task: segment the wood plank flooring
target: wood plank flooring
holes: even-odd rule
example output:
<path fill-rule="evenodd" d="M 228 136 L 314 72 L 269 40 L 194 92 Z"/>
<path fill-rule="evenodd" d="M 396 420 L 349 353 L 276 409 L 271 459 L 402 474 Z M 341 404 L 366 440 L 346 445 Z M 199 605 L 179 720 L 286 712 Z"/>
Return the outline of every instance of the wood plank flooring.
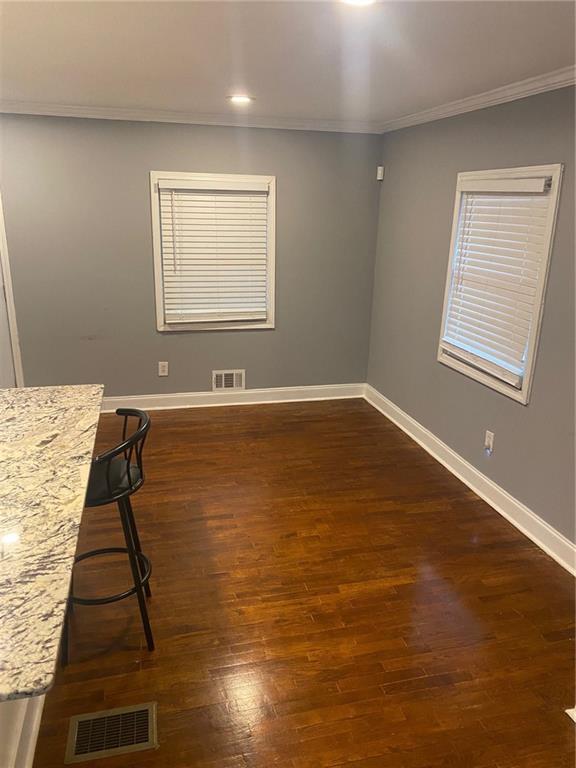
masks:
<path fill-rule="evenodd" d="M 325 768 L 573 768 L 574 725 L 563 710 L 574 705 L 574 594 L 572 578 L 366 402 L 351 400 L 156 412 L 145 457 L 149 479 L 133 501 L 143 546 L 154 562 L 149 607 L 158 650 L 146 652 L 135 599 L 109 606 L 76 608 L 71 629 L 71 660 L 47 698 L 34 768 L 62 767 L 69 716 L 74 714 L 157 700 L 160 749 L 85 763 L 86 768 Z M 76 589 L 89 595 L 115 591 L 130 578 L 126 565 L 113 558 L 81 567 Z M 85 510 L 78 551 L 120 543 L 121 535 L 115 508 Z M 116 442 L 117 417 L 102 416 L 98 444 L 100 448 Z"/>

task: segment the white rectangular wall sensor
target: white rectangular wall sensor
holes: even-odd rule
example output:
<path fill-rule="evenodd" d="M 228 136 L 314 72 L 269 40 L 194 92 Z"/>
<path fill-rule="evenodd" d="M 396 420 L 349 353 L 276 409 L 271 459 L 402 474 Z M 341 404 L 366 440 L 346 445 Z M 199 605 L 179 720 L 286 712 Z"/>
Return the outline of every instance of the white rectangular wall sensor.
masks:
<path fill-rule="evenodd" d="M 383 180 L 384 178 L 384 166 L 378 166 L 377 169 L 377 180 Z"/>

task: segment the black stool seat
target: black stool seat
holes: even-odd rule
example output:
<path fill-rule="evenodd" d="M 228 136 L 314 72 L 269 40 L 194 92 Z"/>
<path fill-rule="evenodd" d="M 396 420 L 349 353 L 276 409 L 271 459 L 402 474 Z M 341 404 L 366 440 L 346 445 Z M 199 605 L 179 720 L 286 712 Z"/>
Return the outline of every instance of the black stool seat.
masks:
<path fill-rule="evenodd" d="M 138 465 L 130 464 L 124 459 L 117 458 L 107 463 L 93 464 L 91 469 L 86 498 L 86 507 L 93 507 L 108 504 L 129 493 L 135 492 L 144 483 Z"/>
<path fill-rule="evenodd" d="M 100 548 L 76 555 L 75 563 L 99 556 L 114 554 L 127 554 L 132 574 L 133 586 L 112 595 L 90 598 L 75 595 L 72 581 L 65 621 L 61 652 L 63 664 L 67 663 L 69 614 L 74 604 L 89 605 L 101 605 L 111 603 L 136 595 L 137 597 L 148 649 L 154 651 L 154 642 L 146 605 L 146 598 L 151 596 L 149 582 L 152 570 L 150 560 L 142 551 L 130 498 L 144 483 L 144 473 L 142 459 L 143 448 L 150 425 L 150 418 L 145 412 L 135 409 L 117 409 L 116 414 L 124 417 L 121 443 L 114 448 L 94 458 L 91 467 L 86 500 L 86 507 L 96 507 L 116 502 L 118 506 L 126 546 Z M 129 418 L 137 418 L 137 428 L 131 435 L 127 435 Z"/>

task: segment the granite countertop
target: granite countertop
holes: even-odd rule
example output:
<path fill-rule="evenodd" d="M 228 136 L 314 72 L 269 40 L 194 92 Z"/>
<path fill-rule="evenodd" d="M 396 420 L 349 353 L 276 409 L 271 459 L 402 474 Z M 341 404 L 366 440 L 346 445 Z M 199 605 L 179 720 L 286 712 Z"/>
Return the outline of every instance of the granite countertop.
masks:
<path fill-rule="evenodd" d="M 82 513 L 103 392 L 102 385 L 8 389 L 0 390 L 0 701 L 43 694 L 53 683 L 79 527 Z"/>

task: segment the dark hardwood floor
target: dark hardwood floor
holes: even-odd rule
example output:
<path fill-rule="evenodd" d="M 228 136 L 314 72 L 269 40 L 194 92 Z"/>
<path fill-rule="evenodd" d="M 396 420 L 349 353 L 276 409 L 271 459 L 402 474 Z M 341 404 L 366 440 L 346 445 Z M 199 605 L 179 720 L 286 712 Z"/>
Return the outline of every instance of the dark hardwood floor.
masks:
<path fill-rule="evenodd" d="M 76 607 L 71 629 L 71 660 L 47 698 L 34 768 L 62 767 L 69 717 L 74 714 L 157 700 L 160 749 L 83 764 L 97 768 L 319 768 L 344 765 L 359 768 L 573 768 L 574 726 L 563 710 L 574 705 L 573 582 L 570 576 L 365 401 L 350 400 L 155 412 L 146 455 L 148 481 L 133 501 L 143 546 L 154 562 L 149 607 L 157 645 L 155 653 L 146 652 L 135 599 L 103 607 Z M 121 543 L 120 523 L 114 507 L 85 510 L 78 550 Z M 112 558 L 83 566 L 77 577 L 77 591 L 93 594 L 115 591 L 130 577 L 127 566 Z M 102 416 L 98 446 L 108 446 L 116 440 L 117 417 Z"/>

